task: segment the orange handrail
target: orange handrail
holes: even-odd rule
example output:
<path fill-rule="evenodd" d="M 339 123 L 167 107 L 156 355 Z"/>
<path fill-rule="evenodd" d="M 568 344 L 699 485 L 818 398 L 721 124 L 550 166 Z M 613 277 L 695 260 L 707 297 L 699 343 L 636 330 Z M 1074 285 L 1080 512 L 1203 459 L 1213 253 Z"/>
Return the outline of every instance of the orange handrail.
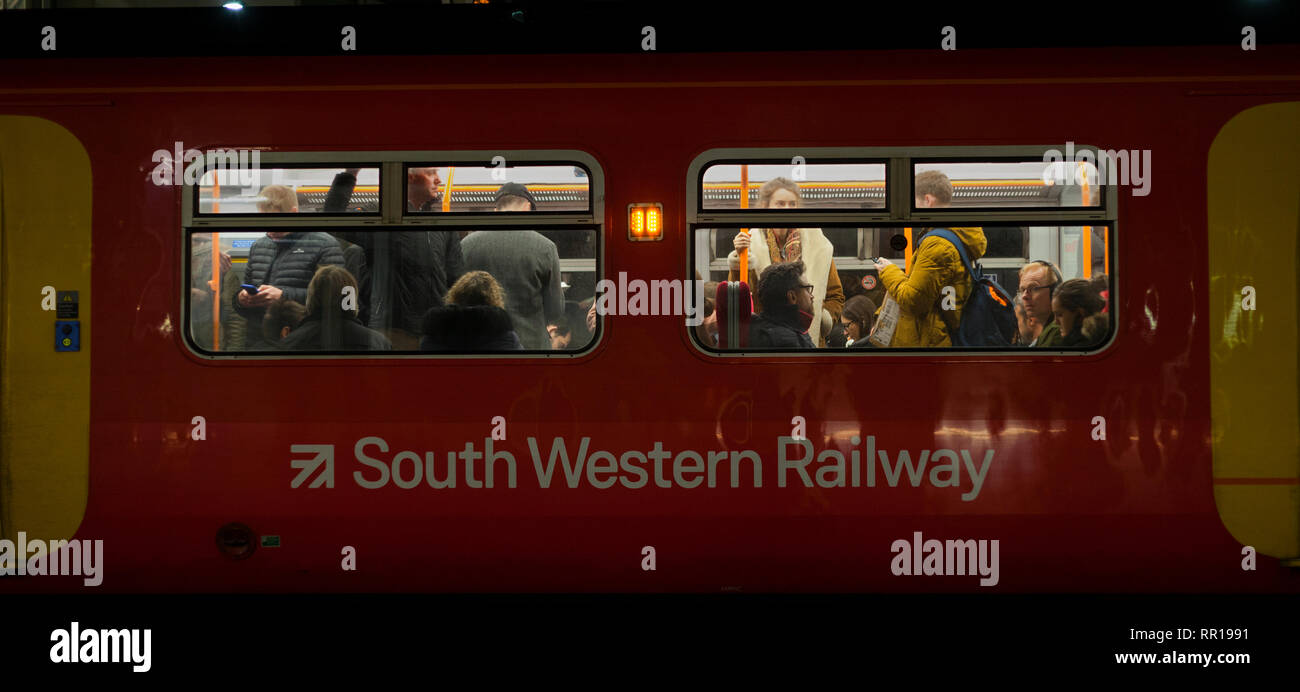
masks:
<path fill-rule="evenodd" d="M 904 235 L 907 242 L 905 249 L 905 273 L 910 271 L 912 256 L 912 229 L 909 227 L 904 227 Z"/>
<path fill-rule="evenodd" d="M 1083 279 L 1091 279 L 1092 269 L 1091 247 L 1092 235 L 1092 226 L 1083 226 L 1081 251 L 1083 256 L 1082 268 Z M 1080 162 L 1079 167 L 1082 178 L 1082 206 L 1088 208 L 1091 204 L 1091 194 L 1085 167 L 1086 162 Z"/>
<path fill-rule="evenodd" d="M 448 168 L 448 177 L 442 201 L 442 212 L 449 212 L 451 203 L 453 181 L 454 179 L 454 166 Z"/>
<path fill-rule="evenodd" d="M 213 292 L 212 308 L 213 326 L 213 341 L 212 350 L 217 352 L 220 348 L 220 308 L 221 294 L 220 289 L 221 283 L 219 233 L 213 232 L 211 244 L 212 262 L 212 278 L 208 284 Z M 220 186 L 219 181 L 219 174 L 214 171 L 213 200 L 213 213 L 219 213 Z"/>
<path fill-rule="evenodd" d="M 740 209 L 747 209 L 749 200 L 748 193 L 748 168 L 747 164 L 742 164 L 741 171 L 740 194 Z M 749 248 L 742 248 L 738 253 L 739 268 L 738 273 L 738 278 L 740 282 L 747 283 L 748 256 Z M 748 234 L 749 228 L 742 228 L 740 232 Z"/>

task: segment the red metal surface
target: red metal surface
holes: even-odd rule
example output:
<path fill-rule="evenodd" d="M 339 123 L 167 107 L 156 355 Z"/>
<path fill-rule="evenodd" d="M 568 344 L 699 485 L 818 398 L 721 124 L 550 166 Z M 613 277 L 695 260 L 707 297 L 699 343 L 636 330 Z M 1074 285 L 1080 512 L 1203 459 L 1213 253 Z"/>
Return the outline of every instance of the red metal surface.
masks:
<path fill-rule="evenodd" d="M 971 51 L 958 69 L 937 52 L 715 55 L 483 57 L 227 59 L 218 71 L 206 60 L 16 61 L 0 79 L 0 113 L 45 116 L 72 131 L 87 148 L 95 180 L 90 500 L 78 537 L 105 540 L 105 591 L 721 591 L 981 591 L 975 577 L 899 578 L 889 572 L 891 541 L 911 537 L 1001 539 L 1001 591 L 1299 591 L 1300 575 L 1264 558 L 1258 572 L 1241 571 L 1239 546 L 1220 524 L 1212 495 L 1209 417 L 1205 161 L 1218 128 L 1246 107 L 1295 98 L 1300 86 L 1295 50 L 1248 56 L 1226 49 L 1097 50 L 1085 61 L 1066 51 Z M 151 153 L 179 141 L 196 148 L 269 146 L 276 150 L 581 149 L 598 158 L 606 177 L 605 277 L 682 278 L 690 241 L 685 225 L 686 168 L 695 156 L 711 147 L 1039 145 L 1067 141 L 1152 150 L 1159 170 L 1150 197 L 1120 195 L 1117 239 L 1119 337 L 1103 354 L 1071 358 L 968 358 L 922 357 L 715 359 L 696 351 L 678 317 L 611 317 L 595 351 L 573 361 L 463 360 L 206 361 L 189 353 L 178 334 L 182 243 L 179 190 L 150 184 Z M 979 497 L 966 503 L 954 489 L 776 487 L 776 437 L 789 434 L 791 417 L 804 416 L 817 451 L 836 433 L 859 430 L 890 449 L 998 449 Z M 764 487 L 731 488 L 537 488 L 526 439 L 531 435 L 546 454 L 554 437 L 610 451 L 751 448 L 764 457 Z M 501 415 L 519 471 L 517 489 L 358 488 L 351 445 L 374 434 L 397 450 L 444 453 L 482 442 Z M 291 489 L 290 444 L 335 444 L 336 488 Z M 639 199 L 664 202 L 665 240 L 658 243 L 628 243 L 620 215 Z M 214 549 L 216 531 L 234 521 L 283 541 L 236 563 Z M 81 579 L 4 580 L 0 590 L 74 590 Z M 1109 441 L 1091 441 L 1091 418 L 1110 419 Z M 357 572 L 339 570 L 343 545 L 357 548 Z M 207 419 L 207 441 L 189 440 L 194 415 Z M 641 571 L 641 548 L 657 549 L 658 570 Z"/>

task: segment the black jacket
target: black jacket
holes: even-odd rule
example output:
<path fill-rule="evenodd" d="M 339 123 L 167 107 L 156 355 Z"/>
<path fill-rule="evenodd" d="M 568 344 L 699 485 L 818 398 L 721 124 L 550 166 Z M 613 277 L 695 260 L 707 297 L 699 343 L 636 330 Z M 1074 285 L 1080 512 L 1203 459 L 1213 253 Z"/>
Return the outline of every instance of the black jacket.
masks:
<path fill-rule="evenodd" d="M 279 347 L 284 350 L 293 351 L 316 350 L 365 351 L 392 351 L 392 345 L 387 337 L 362 325 L 360 321 L 351 317 L 340 320 L 339 325 L 338 345 L 333 347 L 325 344 L 322 322 L 318 316 L 309 315 L 305 320 L 280 342 Z"/>
<path fill-rule="evenodd" d="M 265 236 L 254 242 L 250 249 L 242 283 L 259 286 L 266 283 L 282 290 L 283 298 L 305 304 L 308 284 L 318 268 L 323 265 L 344 265 L 344 257 L 337 240 L 328 234 L 320 232 L 293 232 L 278 240 Z M 248 349 L 263 348 L 267 346 L 261 335 L 265 308 L 246 308 L 239 305 L 237 292 L 231 299 L 235 311 L 247 320 L 246 336 Z"/>
<path fill-rule="evenodd" d="M 802 329 L 799 324 L 798 307 L 788 304 L 774 308 L 768 307 L 761 313 L 753 317 L 750 324 L 749 348 L 771 348 L 814 349 L 813 343 L 806 330 Z"/>
<path fill-rule="evenodd" d="M 398 328 L 419 335 L 423 315 L 433 307 L 440 306 L 447 291 L 465 271 L 459 235 L 456 231 L 420 231 L 338 231 L 333 236 L 363 247 L 370 276 L 368 291 L 370 301 L 368 325 L 375 329 Z M 335 176 L 321 211 L 329 213 L 342 212 L 347 208 L 357 179 L 346 172 Z M 423 211 L 431 210 L 431 203 L 424 206 Z"/>
<path fill-rule="evenodd" d="M 451 305 L 432 309 L 425 316 L 422 327 L 421 349 L 428 351 L 503 351 L 522 350 L 522 346 L 508 312 L 501 308 L 490 306 L 462 306 Z"/>

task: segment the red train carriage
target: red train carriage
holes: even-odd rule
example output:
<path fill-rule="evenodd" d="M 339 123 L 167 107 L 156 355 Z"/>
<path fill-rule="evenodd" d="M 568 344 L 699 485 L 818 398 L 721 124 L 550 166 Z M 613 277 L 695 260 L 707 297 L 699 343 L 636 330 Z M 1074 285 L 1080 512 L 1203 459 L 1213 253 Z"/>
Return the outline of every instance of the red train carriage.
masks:
<path fill-rule="evenodd" d="M 895 540 L 999 540 L 998 590 L 1295 592 L 1300 587 L 1297 489 L 1296 270 L 1300 137 L 1295 49 L 1245 57 L 1210 48 L 1118 48 L 1076 62 L 1065 49 L 977 51 L 958 69 L 936 51 L 551 56 L 505 61 L 478 56 L 313 58 L 231 59 L 13 61 L 0 79 L 0 251 L 3 255 L 3 456 L 0 460 L 0 530 L 5 539 L 102 539 L 104 591 L 979 591 L 974 576 L 899 577 Z M 250 245 L 267 232 L 321 232 L 388 243 L 377 264 L 398 271 L 400 234 L 537 229 L 556 244 L 568 301 L 584 311 L 602 279 L 626 294 L 636 281 L 725 280 L 734 234 L 777 224 L 823 231 L 847 297 L 877 289 L 873 257 L 911 269 L 914 230 L 938 225 L 982 228 L 1001 239 L 983 269 L 1014 292 L 1019 266 L 1042 258 L 1071 278 L 1106 274 L 1112 328 L 1103 342 L 1082 349 L 886 349 L 762 352 L 715 348 L 677 314 L 604 314 L 586 343 L 503 352 L 281 352 L 238 349 L 223 341 L 223 306 L 190 302 L 208 278 L 193 248 L 215 240 L 239 277 Z M 1044 155 L 1067 144 L 1148 155 L 1145 182 L 1044 178 Z M 261 163 L 221 171 L 156 169 L 174 148 L 256 152 Z M 781 211 L 750 204 L 764 181 L 802 166 L 802 208 Z M 913 175 L 927 169 L 946 171 L 956 187 L 953 206 L 935 211 L 913 204 Z M 489 214 L 493 190 L 507 180 L 534 190 L 535 213 Z M 436 203 L 422 212 L 403 183 L 413 168 L 438 169 Z M 294 188 L 298 212 L 254 214 L 266 183 Z M 81 590 L 81 577 L 0 579 L 5 591 Z M 336 173 L 360 168 L 347 209 L 323 209 Z M 54 323 L 75 323 L 79 344 L 66 343 Z"/>

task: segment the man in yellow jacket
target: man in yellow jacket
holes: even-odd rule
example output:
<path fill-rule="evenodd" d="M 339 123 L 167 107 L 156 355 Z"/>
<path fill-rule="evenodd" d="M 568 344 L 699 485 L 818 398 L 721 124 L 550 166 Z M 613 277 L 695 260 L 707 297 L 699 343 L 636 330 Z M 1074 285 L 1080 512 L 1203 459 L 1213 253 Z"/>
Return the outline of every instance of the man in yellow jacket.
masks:
<path fill-rule="evenodd" d="M 962 309 L 971 291 L 972 281 L 965 269 L 958 250 L 947 240 L 934 236 L 926 237 L 931 228 L 921 229 L 920 243 L 912 259 L 912 266 L 906 274 L 890 261 L 884 260 L 876 264 L 881 283 L 899 307 L 898 319 L 890 346 L 896 348 L 947 348 L 952 346 L 951 335 L 960 322 Z M 952 184 L 946 175 L 937 171 L 927 171 L 918 175 L 915 184 L 917 208 L 948 207 L 952 198 Z M 956 227 L 949 229 L 964 243 L 972 264 L 984 255 L 988 245 L 981 227 Z M 946 294 L 944 288 L 951 286 L 953 291 Z M 949 305 L 943 304 L 950 295 Z"/>

